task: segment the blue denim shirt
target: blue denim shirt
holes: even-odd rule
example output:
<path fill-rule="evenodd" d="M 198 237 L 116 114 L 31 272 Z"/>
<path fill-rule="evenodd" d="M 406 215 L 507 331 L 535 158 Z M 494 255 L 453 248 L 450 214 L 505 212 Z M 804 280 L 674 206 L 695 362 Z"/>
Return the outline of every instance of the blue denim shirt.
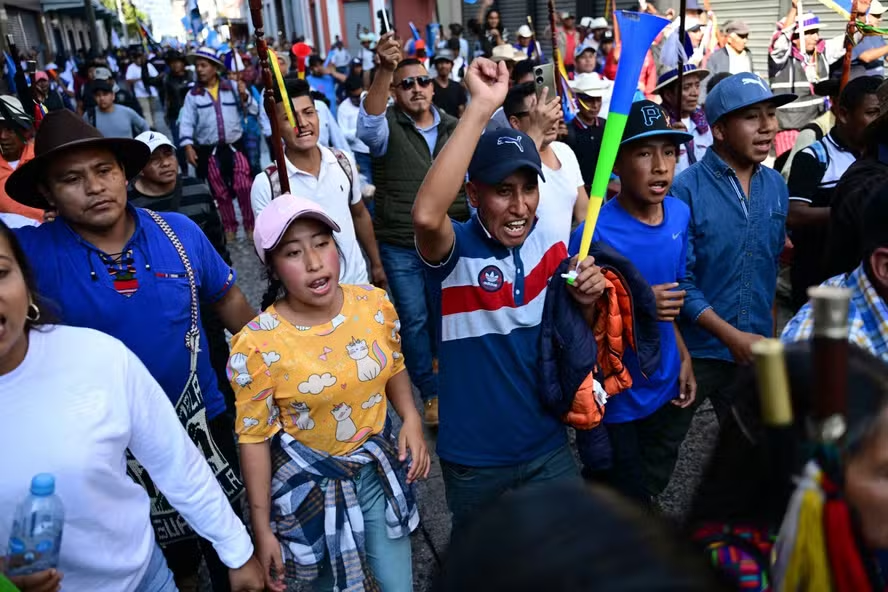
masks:
<path fill-rule="evenodd" d="M 749 198 L 745 196 L 742 187 L 733 170 L 710 148 L 702 159 L 677 176 L 670 192 L 689 206 L 691 213 L 685 278 L 679 286 L 687 292 L 679 324 L 685 342 L 692 357 L 734 361 L 728 348 L 712 334 L 697 325 L 696 321 L 704 311 L 711 308 L 724 320 L 741 331 L 769 336 L 773 334 L 772 306 L 774 301 L 778 268 L 778 258 L 784 246 L 786 217 L 788 209 L 788 188 L 780 174 L 769 167 L 759 166 L 751 178 Z"/>

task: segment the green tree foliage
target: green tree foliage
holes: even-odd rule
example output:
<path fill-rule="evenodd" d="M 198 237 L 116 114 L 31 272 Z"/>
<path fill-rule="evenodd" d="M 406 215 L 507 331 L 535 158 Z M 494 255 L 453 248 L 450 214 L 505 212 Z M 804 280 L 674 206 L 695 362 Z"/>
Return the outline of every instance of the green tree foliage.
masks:
<path fill-rule="evenodd" d="M 132 39 L 140 39 L 139 19 L 147 25 L 149 21 L 147 14 L 141 10 L 135 7 L 132 3 L 127 0 L 123 0 L 122 3 L 123 14 L 128 36 Z M 101 0 L 102 4 L 113 13 L 117 14 L 117 7 L 116 0 Z"/>

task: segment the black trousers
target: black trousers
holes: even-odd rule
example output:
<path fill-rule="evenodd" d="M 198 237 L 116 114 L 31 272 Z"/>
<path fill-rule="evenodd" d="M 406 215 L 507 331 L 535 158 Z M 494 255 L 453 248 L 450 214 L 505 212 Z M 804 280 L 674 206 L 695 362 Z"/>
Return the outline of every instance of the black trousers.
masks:
<path fill-rule="evenodd" d="M 721 360 L 694 358 L 692 362 L 697 384 L 697 393 L 694 405 L 684 409 L 669 404 L 660 409 L 662 413 L 656 420 L 659 425 L 658 436 L 660 444 L 645 451 L 645 463 L 647 471 L 647 489 L 651 496 L 660 494 L 668 484 L 677 462 L 680 447 L 686 436 L 698 408 L 707 398 L 711 403 L 720 425 L 730 412 L 736 393 L 736 378 L 738 367 L 735 363 Z"/>
<path fill-rule="evenodd" d="M 612 464 L 605 477 L 607 483 L 625 496 L 636 501 L 642 505 L 649 505 L 656 492 L 651 491 L 649 484 L 649 475 L 665 476 L 667 484 L 672 472 L 681 442 L 678 438 L 670 436 L 674 429 L 676 420 L 673 410 L 678 408 L 668 403 L 649 416 L 633 421 L 605 424 L 612 451 Z"/>
<path fill-rule="evenodd" d="M 182 579 L 197 573 L 202 557 L 206 562 L 213 592 L 231 592 L 228 575 L 229 569 L 221 560 L 210 542 L 199 538 L 175 543 L 162 548 L 168 565 L 176 580 Z M 239 463 L 233 429 L 235 421 L 230 410 L 208 421 L 208 426 L 213 439 L 223 455 L 229 462 L 236 473 L 240 474 Z M 243 520 L 242 500 L 238 500 L 232 506 L 238 517 Z"/>

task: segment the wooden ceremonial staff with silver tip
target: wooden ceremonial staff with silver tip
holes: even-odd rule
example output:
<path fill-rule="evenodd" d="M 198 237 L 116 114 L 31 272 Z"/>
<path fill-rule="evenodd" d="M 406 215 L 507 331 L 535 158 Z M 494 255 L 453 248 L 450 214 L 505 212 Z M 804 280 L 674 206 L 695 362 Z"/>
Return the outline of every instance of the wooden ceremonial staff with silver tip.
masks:
<path fill-rule="evenodd" d="M 256 45 L 264 88 L 264 97 L 263 106 L 268 116 L 271 129 L 272 144 L 274 152 L 273 156 L 277 167 L 281 193 L 289 193 L 290 189 L 284 150 L 281 139 L 280 126 L 276 112 L 272 71 L 269 65 L 268 47 L 264 35 L 264 29 L 262 0 L 249 0 L 249 4 L 252 23 L 255 31 Z"/>
<path fill-rule="evenodd" d="M 778 495 L 766 500 L 768 515 L 776 517 L 781 516 L 785 510 L 782 500 L 788 499 L 794 487 L 792 478 L 796 455 L 792 402 L 790 388 L 784 354 L 784 346 L 779 339 L 763 339 L 750 346 L 754 357 L 755 372 L 760 405 L 760 414 L 765 430 L 767 457 L 766 464 L 770 482 Z"/>
<path fill-rule="evenodd" d="M 815 378 L 810 429 L 811 438 L 818 443 L 828 445 L 837 443 L 845 435 L 846 429 L 847 390 L 849 345 L 848 340 L 848 320 L 851 291 L 842 287 L 818 286 L 807 289 L 813 314 L 813 342 L 812 346 L 813 368 Z"/>

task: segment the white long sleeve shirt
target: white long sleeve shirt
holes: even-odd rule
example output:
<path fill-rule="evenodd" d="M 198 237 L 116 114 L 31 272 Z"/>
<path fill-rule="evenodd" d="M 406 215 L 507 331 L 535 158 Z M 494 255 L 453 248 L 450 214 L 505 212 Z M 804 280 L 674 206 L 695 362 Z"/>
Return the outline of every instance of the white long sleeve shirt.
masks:
<path fill-rule="evenodd" d="M 345 152 L 350 153 L 352 149 L 328 106 L 322 101 L 318 100 L 314 100 L 319 119 L 319 144 Z"/>
<path fill-rule="evenodd" d="M 337 121 L 348 143 L 351 147 L 352 152 L 358 153 L 369 154 L 369 147 L 357 137 L 357 126 L 358 116 L 360 112 L 360 105 L 354 105 L 348 97 L 340 103 L 337 112 Z"/>
<path fill-rule="evenodd" d="M 66 510 L 59 569 L 64 574 L 64 590 L 122 592 L 136 589 L 144 574 L 156 542 L 150 520 L 149 495 L 126 475 L 125 451 L 128 447 L 150 474 L 156 485 L 199 535 L 212 542 L 222 561 L 233 569 L 247 563 L 254 550 L 243 523 L 237 518 L 207 463 L 187 435 L 165 393 L 134 354 L 118 340 L 90 329 L 55 326 L 29 332 L 29 348 L 24 362 L 10 373 L 0 376 L 0 395 L 6 420 L 0 434 L 0 541 L 8 541 L 16 505 L 27 495 L 32 476 L 45 471 L 55 475 L 57 492 Z"/>

